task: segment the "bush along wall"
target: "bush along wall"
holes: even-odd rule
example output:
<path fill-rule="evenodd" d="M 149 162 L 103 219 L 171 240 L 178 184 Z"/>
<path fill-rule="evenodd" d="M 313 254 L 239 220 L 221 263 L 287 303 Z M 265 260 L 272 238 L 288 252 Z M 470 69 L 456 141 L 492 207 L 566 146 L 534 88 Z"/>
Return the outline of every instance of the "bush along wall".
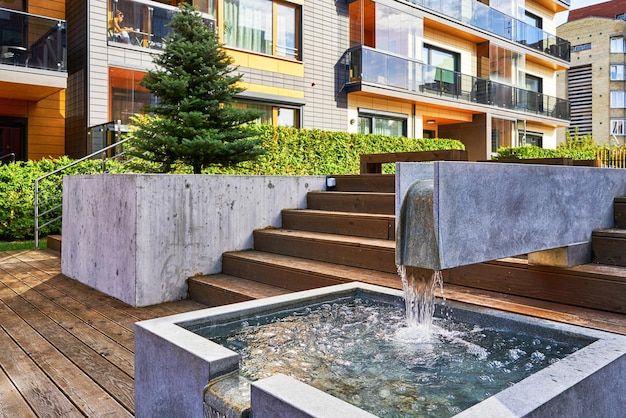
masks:
<path fill-rule="evenodd" d="M 364 135 L 289 128 L 261 125 L 256 128 L 266 152 L 255 161 L 250 161 L 231 167 L 211 167 L 203 172 L 210 174 L 274 175 L 326 175 L 359 174 L 360 154 L 373 153 L 452 149 L 464 149 L 464 145 L 459 141 L 450 139 L 411 139 L 404 137 L 388 137 L 380 135 Z M 40 161 L 19 162 L 0 165 L 0 241 L 32 239 L 34 234 L 34 183 L 36 178 L 69 164 L 72 160 L 67 157 L 57 159 L 44 159 Z M 42 182 L 40 201 L 46 200 L 61 191 L 60 176 L 55 176 Z M 100 172 L 100 160 L 83 161 L 62 174 L 66 175 Z M 115 168 L 115 171 L 151 172 L 151 163 L 143 162 Z M 41 236 L 60 233 L 61 221 L 55 221 L 41 231 Z M 181 165 L 177 173 L 192 173 L 191 167 Z M 395 166 L 390 164 L 383 167 L 385 172 L 392 173 Z"/>
<path fill-rule="evenodd" d="M 235 167 L 227 168 L 214 167 L 206 171 L 212 173 L 276 175 L 326 175 L 359 174 L 360 154 L 395 152 L 464 149 L 463 142 L 452 139 L 417 139 L 402 137 L 390 137 L 372 134 L 367 135 L 342 132 L 333 132 L 280 127 L 276 128 L 264 125 L 257 128 L 266 152 L 255 161 L 243 163 Z M 384 167 L 385 172 L 392 173 L 395 166 L 389 165 Z"/>
<path fill-rule="evenodd" d="M 34 235 L 34 188 L 35 180 L 43 175 L 51 172 L 72 162 L 68 156 L 56 159 L 43 159 L 39 161 L 17 162 L 0 165 L 0 241 L 11 241 L 32 239 Z M 48 201 L 47 205 L 39 209 L 42 211 L 61 200 L 54 202 L 53 196 L 61 191 L 61 184 L 55 184 L 60 179 L 59 175 L 40 182 L 40 202 Z M 82 172 L 96 172 L 99 166 L 99 161 L 85 161 L 71 168 L 66 174 L 74 174 Z M 57 221 L 42 229 L 41 234 L 43 236 L 60 232 L 61 222 Z"/>

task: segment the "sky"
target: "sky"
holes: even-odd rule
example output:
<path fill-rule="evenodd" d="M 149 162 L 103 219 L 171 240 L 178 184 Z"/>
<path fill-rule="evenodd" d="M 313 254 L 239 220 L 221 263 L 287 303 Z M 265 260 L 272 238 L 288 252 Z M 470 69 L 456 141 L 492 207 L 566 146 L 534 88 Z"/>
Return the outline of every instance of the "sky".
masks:
<path fill-rule="evenodd" d="M 570 10 L 589 6 L 604 2 L 609 0 L 570 0 Z M 556 22 L 557 26 L 561 24 L 566 22 L 567 18 L 568 12 L 563 12 L 556 14 Z"/>

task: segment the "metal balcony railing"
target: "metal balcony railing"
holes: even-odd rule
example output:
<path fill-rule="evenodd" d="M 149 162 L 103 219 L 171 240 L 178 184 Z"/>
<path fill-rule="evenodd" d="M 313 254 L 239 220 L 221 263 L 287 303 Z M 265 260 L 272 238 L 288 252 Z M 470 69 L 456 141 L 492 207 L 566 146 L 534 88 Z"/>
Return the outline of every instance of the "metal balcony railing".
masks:
<path fill-rule="evenodd" d="M 402 1 L 417 5 L 458 21 L 478 28 L 507 39 L 568 62 L 570 61 L 570 42 L 564 39 L 515 18 L 475 0 L 457 0 L 452 2 L 445 0 L 404 0 Z"/>
<path fill-rule="evenodd" d="M 67 63 L 67 45 L 66 22 L 62 20 L 48 18 L 8 9 L 0 8 L 0 64 L 58 71 L 66 71 Z"/>
<path fill-rule="evenodd" d="M 569 101 L 567 100 L 473 76 L 421 63 L 415 60 L 386 53 L 364 46 L 357 46 L 346 51 L 343 58 L 346 70 L 346 86 L 349 91 L 350 86 L 365 83 L 392 87 L 412 92 L 436 95 L 513 110 L 566 120 L 570 119 Z"/>

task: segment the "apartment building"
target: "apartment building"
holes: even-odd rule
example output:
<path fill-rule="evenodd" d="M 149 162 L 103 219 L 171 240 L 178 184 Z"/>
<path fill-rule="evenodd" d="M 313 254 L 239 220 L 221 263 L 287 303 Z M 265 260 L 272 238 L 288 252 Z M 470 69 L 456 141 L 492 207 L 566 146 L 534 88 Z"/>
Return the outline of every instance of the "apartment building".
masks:
<path fill-rule="evenodd" d="M 626 4 L 626 0 L 614 0 L 574 10 L 569 13 L 568 21 L 557 28 L 557 33 L 571 42 L 572 47 L 570 68 L 562 79 L 564 88 L 571 103 L 571 121 L 570 132 L 577 131 L 579 135 L 590 134 L 596 143 L 609 143 L 613 145 L 620 145 L 626 142 Z"/>
<path fill-rule="evenodd" d="M 554 14 L 569 9 L 568 0 L 457 0 L 453 2 L 438 0 L 192 0 L 208 24 L 215 29 L 241 72 L 246 91 L 239 96 L 237 105 L 263 110 L 262 122 L 307 128 L 416 137 L 443 137 L 463 140 L 472 160 L 486 159 L 501 146 L 531 143 L 546 147 L 556 146 L 557 130 L 569 127 L 569 101 L 557 95 L 557 74 L 569 68 L 570 43 L 555 35 Z M 127 125 L 133 115 L 154 99 L 138 84 L 145 72 L 153 66 L 151 55 L 160 53 L 168 32 L 167 24 L 176 10 L 177 0 L 67 0 L 67 76 L 65 132 L 65 153 L 78 158 L 111 140 L 96 133 Z M 122 13 L 123 18 L 117 30 L 114 19 Z"/>
<path fill-rule="evenodd" d="M 0 163 L 15 160 L 39 159 L 50 156 L 59 156 L 65 154 L 65 92 L 67 80 L 66 61 L 66 43 L 65 0 L 0 0 Z"/>

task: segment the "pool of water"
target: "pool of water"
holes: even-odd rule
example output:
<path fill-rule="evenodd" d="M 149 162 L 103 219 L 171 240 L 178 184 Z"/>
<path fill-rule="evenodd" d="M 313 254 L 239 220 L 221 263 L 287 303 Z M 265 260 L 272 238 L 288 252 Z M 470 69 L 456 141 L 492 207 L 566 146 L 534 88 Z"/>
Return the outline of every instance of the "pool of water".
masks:
<path fill-rule="evenodd" d="M 402 304 L 387 303 L 363 298 L 350 298 L 311 306 L 221 325 L 213 325 L 193 331 L 240 354 L 240 374 L 253 381 L 279 373 L 286 374 L 378 416 L 393 417 L 448 417 L 460 412 L 580 349 L 594 340 L 587 337 L 545 331 L 538 327 L 517 327 L 514 321 L 497 321 L 497 325 L 477 325 L 491 322 L 474 320 L 470 314 L 465 321 L 454 320 L 454 310 L 438 305 L 437 314 L 428 327 L 407 326 L 405 311 Z"/>

